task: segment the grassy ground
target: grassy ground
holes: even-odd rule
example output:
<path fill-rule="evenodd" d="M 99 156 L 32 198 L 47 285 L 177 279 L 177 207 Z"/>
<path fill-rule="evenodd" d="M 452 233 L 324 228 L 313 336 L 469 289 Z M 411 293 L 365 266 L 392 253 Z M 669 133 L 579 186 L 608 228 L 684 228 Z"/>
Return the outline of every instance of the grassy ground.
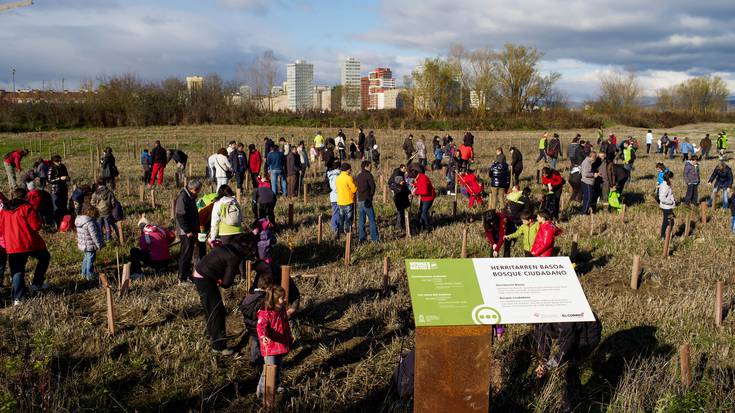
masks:
<path fill-rule="evenodd" d="M 559 224 L 564 231 L 557 244 L 560 254 L 569 254 L 573 234 L 579 234 L 578 274 L 591 305 L 604 323 L 603 342 L 582 371 L 584 399 L 579 402 L 578 411 L 733 411 L 735 407 L 734 317 L 728 314 L 721 329 L 713 327 L 713 300 L 716 281 L 725 281 L 725 301 L 728 311 L 733 303 L 731 262 L 733 237 L 728 230 L 729 210 L 710 211 L 707 224 L 694 224 L 691 237 L 681 237 L 688 208 L 676 207 L 677 224 L 670 257 L 662 259 L 658 233 L 662 215 L 650 196 L 655 184 L 654 166 L 659 156 L 640 154 L 632 183 L 626 187 L 628 208 L 624 224 L 619 215 L 602 212 L 595 216 L 590 230 L 590 218 L 575 216 Z M 104 293 L 79 275 L 81 257 L 72 234 L 44 234 L 51 251 L 50 291 L 13 308 L 5 288 L 0 311 L 0 411 L 182 411 L 186 410 L 257 411 L 254 391 L 257 378 L 244 349 L 240 357 L 220 357 L 208 352 L 201 309 L 194 288 L 178 286 L 173 271 L 133 283 L 131 294 L 115 301 L 120 332 L 111 338 L 106 331 Z M 358 245 L 352 250 L 352 265 L 346 269 L 341 260 L 343 249 L 328 233 L 328 196 L 315 194 L 317 180 L 310 177 L 310 200 L 295 202 L 295 228 L 281 232 L 276 253 L 282 263 L 290 262 L 304 299 L 296 323 L 301 342 L 285 360 L 284 382 L 291 391 L 278 401 L 286 411 L 409 411 L 411 404 L 398 399 L 389 383 L 400 354 L 413 346 L 413 321 L 402 258 L 459 257 L 462 226 L 470 226 L 469 253 L 471 257 L 489 257 L 489 246 L 483 236 L 477 214 L 460 201 L 460 218 L 451 219 L 451 198 L 442 195 L 434 205 L 435 231 L 406 239 L 393 228 L 393 206 L 378 195 L 377 212 L 383 243 Z M 96 156 L 96 145 L 113 147 L 122 176 L 116 193 L 126 207 L 126 246 L 108 246 L 97 259 L 102 271 L 116 279 L 116 252 L 124 263 L 129 248 L 135 244 L 134 225 L 142 212 L 158 224 L 172 225 L 169 206 L 176 190 L 170 186 L 156 193 L 157 207 L 138 199 L 137 149 L 159 138 L 165 147 L 178 147 L 189 152 L 194 174 L 200 176 L 212 147 L 232 138 L 261 146 L 263 136 L 291 136 L 309 141 L 314 130 L 256 127 L 212 126 L 72 131 L 0 136 L 0 153 L 24 145 L 45 157 L 66 151 L 66 163 L 74 180 L 91 181 L 90 155 Z M 490 403 L 495 411 L 556 411 L 559 407 L 559 376 L 540 383 L 531 378 L 533 366 L 527 326 L 511 326 L 506 342 L 492 349 L 500 374 Z M 532 186 L 538 132 L 475 133 L 480 165 L 487 169 L 496 146 L 518 146 L 525 155 L 524 180 Z M 403 159 L 399 148 L 406 131 L 380 130 L 375 132 L 390 169 Z M 229 312 L 227 331 L 236 337 L 244 328 L 236 307 L 246 288 L 241 282 L 223 295 Z M 682 342 L 691 344 L 694 383 L 689 389 L 680 386 L 677 349 Z M 688 135 L 698 142 L 705 132 L 712 133 L 734 125 L 697 124 L 671 129 L 668 135 Z M 628 288 L 633 255 L 641 255 L 643 283 L 637 292 Z M 382 257 L 391 259 L 391 294 L 381 294 Z M 682 161 L 666 162 L 674 172 L 675 194 L 683 197 Z M 586 139 L 596 136 L 593 130 L 560 131 L 564 145 L 578 132 Z M 316 215 L 324 214 L 325 240 L 316 245 Z M 621 127 L 613 129 L 620 136 L 634 134 L 642 141 L 644 130 Z M 701 175 L 706 179 L 717 161 L 704 161 Z M 438 171 L 429 174 L 436 187 L 443 187 L 443 177 Z M 281 223 L 285 220 L 286 202 L 280 202 L 276 213 Z M 412 132 L 430 137 L 440 132 Z"/>

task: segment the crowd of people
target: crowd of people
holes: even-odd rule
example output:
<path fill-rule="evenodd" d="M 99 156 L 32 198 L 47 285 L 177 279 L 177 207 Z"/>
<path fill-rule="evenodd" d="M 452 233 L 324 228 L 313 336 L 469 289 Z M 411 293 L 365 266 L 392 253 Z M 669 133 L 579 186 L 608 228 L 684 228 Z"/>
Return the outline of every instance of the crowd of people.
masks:
<path fill-rule="evenodd" d="M 270 364 L 279 365 L 294 342 L 289 321 L 299 308 L 299 290 L 292 280 L 288 293 L 281 287 L 280 263 L 272 251 L 277 242 L 276 202 L 282 196 L 293 198 L 306 189 L 307 170 L 323 163 L 322 186 L 331 205 L 330 227 L 337 238 L 352 232 L 353 220 L 357 213 L 358 242 L 381 242 L 374 203 L 377 185 L 373 171 L 380 166 L 378 135 L 359 127 L 356 142 L 340 129 L 335 136 L 325 138 L 319 130 L 308 150 L 305 141 L 264 138 L 262 151 L 234 140 L 208 157 L 205 176 L 216 190 L 205 193 L 203 181 L 187 175 L 188 155 L 180 149 L 165 149 L 158 140 L 139 157 L 144 184 L 163 186 L 166 165 L 175 163 L 174 182 L 179 191 L 174 201 L 174 228 L 151 222 L 144 214 L 139 218 L 137 243 L 129 251 L 132 279 L 143 278 L 147 268 L 157 275 L 173 264 L 172 246 L 180 243 L 177 266 L 179 284 L 195 286 L 205 315 L 207 333 L 212 351 L 226 355 L 235 351 L 226 344 L 225 311 L 220 289 L 232 287 L 246 260 L 252 259 L 256 276 L 240 306 L 251 345 L 251 361 L 257 365 Z M 409 133 L 400 148 L 407 159 L 393 170 L 387 180 L 395 209 L 395 225 L 402 233 L 413 225 L 418 232 L 433 231 L 432 207 L 438 195 L 466 196 L 470 209 L 480 209 L 489 255 L 511 257 L 516 241 L 524 257 L 546 257 L 555 255 L 555 238 L 562 232 L 555 223 L 561 216 L 565 186 L 570 186 L 569 202 L 578 202 L 578 214 L 589 214 L 602 204 L 617 210 L 624 204 L 624 188 L 633 178 L 640 143 L 632 137 L 622 139 L 599 132 L 596 143 L 576 135 L 567 147 L 568 176 L 559 167 L 563 150 L 559 134 L 541 135 L 534 165 L 542 194 L 536 199 L 530 185 L 523 184 L 524 156 L 516 146 L 505 148 L 496 146 L 492 163 L 479 165 L 474 136 L 467 131 L 458 146 L 451 135 L 415 138 Z M 81 276 L 90 281 L 97 280 L 96 256 L 109 243 L 119 243 L 123 207 L 115 195 L 116 181 L 120 174 L 111 148 L 105 148 L 99 163 L 99 177 L 90 185 L 79 179 L 73 182 L 60 156 L 36 160 L 24 174 L 21 161 L 30 153 L 23 148 L 10 152 L 4 158 L 10 197 L 0 193 L 0 287 L 7 261 L 12 279 L 11 295 L 16 306 L 29 295 L 49 287 L 44 277 L 52 259 L 41 233 L 45 231 L 75 231 L 81 256 Z M 660 158 L 654 195 L 662 212 L 661 238 L 673 223 L 673 211 L 677 203 L 672 187 L 673 174 L 662 162 L 680 155 L 684 164 L 683 178 L 687 190 L 682 202 L 688 205 L 699 203 L 700 159 L 708 159 L 711 143 L 708 135 L 696 146 L 686 137 L 670 138 L 664 133 L 655 143 Z M 723 208 L 732 208 L 732 229 L 735 233 L 735 199 L 731 198 L 733 174 L 724 157 L 728 138 L 724 131 L 718 134 L 716 146 L 720 160 L 707 181 L 712 190 L 708 199 L 712 207 L 721 191 Z M 544 325 L 536 330 L 547 354 L 549 337 L 562 340 L 572 329 Z M 30 288 L 25 284 L 25 267 L 29 257 L 37 261 Z M 252 186 L 250 218 L 237 195 Z M 444 182 L 439 192 L 426 172 L 441 172 Z M 647 155 L 655 144 L 650 130 L 645 139 Z M 539 365 L 536 373 L 543 376 L 550 365 Z M 495 332 L 501 340 L 506 329 L 499 326 Z M 414 201 L 417 205 L 413 221 L 409 212 Z M 256 391 L 263 396 L 263 378 Z M 481 176 L 481 170 L 487 170 L 486 181 Z"/>

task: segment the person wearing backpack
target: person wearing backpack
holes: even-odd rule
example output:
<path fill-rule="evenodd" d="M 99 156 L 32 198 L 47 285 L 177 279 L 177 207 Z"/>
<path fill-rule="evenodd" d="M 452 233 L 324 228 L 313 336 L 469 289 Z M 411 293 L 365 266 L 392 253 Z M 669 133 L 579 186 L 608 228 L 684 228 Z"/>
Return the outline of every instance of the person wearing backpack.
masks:
<path fill-rule="evenodd" d="M 218 190 L 218 199 L 214 204 L 212 211 L 209 240 L 210 245 L 218 240 L 223 244 L 227 244 L 238 235 L 243 233 L 242 220 L 242 209 L 237 200 L 233 191 L 229 185 L 221 185 Z"/>
<path fill-rule="evenodd" d="M 231 355 L 235 352 L 227 346 L 226 323 L 226 311 L 219 288 L 230 288 L 240 272 L 241 265 L 244 261 L 253 257 L 254 245 L 254 238 L 252 233 L 245 233 L 237 236 L 226 245 L 221 245 L 214 248 L 198 262 L 192 275 L 192 279 L 198 293 L 204 314 L 207 334 L 212 352 L 224 355 Z"/>
<path fill-rule="evenodd" d="M 95 263 L 97 251 L 101 250 L 105 244 L 102 237 L 100 227 L 96 219 L 98 214 L 97 210 L 93 205 L 85 204 L 82 209 L 82 213 L 76 217 L 74 224 L 75 224 L 78 249 L 83 252 L 83 258 L 81 268 L 81 274 L 88 280 L 92 280 L 96 278 Z"/>
<path fill-rule="evenodd" d="M 536 350 L 540 357 L 537 366 L 534 371 L 537 379 L 543 378 L 548 372 L 557 368 L 565 368 L 565 377 L 566 385 L 562 395 L 563 412 L 570 412 L 574 410 L 574 403 L 579 394 L 581 386 L 580 375 L 580 366 L 593 352 L 602 339 L 602 324 L 594 313 L 595 322 L 542 323 L 534 325 L 533 337 L 536 345 Z M 553 348 L 558 350 L 552 354 Z M 556 342 L 556 347 L 552 344 Z"/>
<path fill-rule="evenodd" d="M 114 190 L 115 188 L 115 179 L 119 176 L 119 172 L 117 167 L 115 158 L 110 147 L 106 147 L 104 150 L 104 155 L 100 161 L 101 167 L 101 177 L 103 178 L 104 184 Z"/>
<path fill-rule="evenodd" d="M 109 242 L 111 239 L 118 240 L 118 228 L 113 216 L 113 210 L 117 201 L 115 196 L 112 190 L 104 184 L 105 179 L 99 176 L 97 183 L 97 187 L 92 195 L 90 202 L 97 210 L 99 214 L 98 223 L 103 232 L 105 242 Z"/>
<path fill-rule="evenodd" d="M 17 186 L 16 179 L 16 173 L 22 172 L 21 162 L 23 157 L 29 153 L 27 149 L 18 149 L 8 153 L 4 157 L 4 163 L 7 177 L 10 189 L 12 190 Z"/>
<path fill-rule="evenodd" d="M 547 147 L 546 152 L 548 156 L 551 160 L 551 165 L 552 169 L 556 169 L 556 165 L 558 156 L 561 151 L 561 144 L 558 133 L 554 133 L 552 138 L 549 142 Z"/>
<path fill-rule="evenodd" d="M 156 271 L 159 271 L 166 267 L 171 260 L 170 247 L 176 238 L 175 234 L 167 228 L 150 224 L 144 213 L 138 222 L 138 227 L 140 228 L 139 247 L 131 247 L 130 252 L 131 272 L 130 277 L 133 279 L 138 279 L 143 277 L 142 263 Z"/>
<path fill-rule="evenodd" d="M 281 365 L 284 356 L 289 353 L 294 341 L 289 324 L 289 317 L 286 310 L 286 303 L 285 290 L 280 286 L 275 285 L 267 288 L 263 307 L 258 313 L 257 332 L 265 365 L 273 365 L 277 366 L 276 383 L 278 393 L 283 393 L 284 389 L 281 385 Z M 257 386 L 256 395 L 259 399 L 263 397 L 265 388 L 265 371 L 261 375 Z"/>
<path fill-rule="evenodd" d="M 143 149 L 140 158 L 140 163 L 142 170 L 142 179 L 143 183 L 148 184 L 151 179 L 152 171 L 153 159 L 148 150 L 149 149 Z"/>

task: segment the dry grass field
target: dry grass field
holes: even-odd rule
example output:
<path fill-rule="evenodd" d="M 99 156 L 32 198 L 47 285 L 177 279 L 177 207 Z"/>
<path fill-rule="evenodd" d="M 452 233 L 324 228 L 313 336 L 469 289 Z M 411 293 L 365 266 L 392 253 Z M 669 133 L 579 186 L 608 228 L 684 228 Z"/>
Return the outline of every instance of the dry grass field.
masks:
<path fill-rule="evenodd" d="M 592 219 L 572 214 L 559 224 L 565 233 L 556 241 L 560 256 L 569 254 L 573 234 L 579 234 L 578 274 L 590 303 L 604 324 L 603 341 L 582 370 L 584 399 L 577 405 L 578 411 L 613 412 L 735 412 L 735 317 L 729 313 L 735 296 L 732 262 L 733 235 L 729 230 L 730 210 L 709 210 L 707 224 L 695 223 L 690 237 L 682 237 L 687 208 L 678 205 L 670 257 L 662 257 L 659 236 L 661 214 L 652 197 L 658 154 L 646 156 L 643 149 L 638 155 L 632 180 L 626 187 L 627 210 L 624 223 L 618 213 L 600 212 Z M 232 358 L 209 353 L 199 299 L 193 287 L 179 286 L 172 265 L 166 273 L 133 282 L 130 295 L 115 300 L 120 332 L 111 337 L 106 330 L 104 294 L 95 282 L 86 282 L 80 275 L 81 256 L 72 233 L 43 234 L 51 250 L 50 291 L 12 308 L 7 287 L 0 298 L 0 411 L 257 411 L 259 407 L 254 394 L 258 376 L 248 362 L 246 349 Z M 290 390 L 278 400 L 281 411 L 392 412 L 410 411 L 411 403 L 399 399 L 389 384 L 400 354 L 412 348 L 414 326 L 402 259 L 459 257 L 463 225 L 469 225 L 469 257 L 490 257 L 490 247 L 482 234 L 478 210 L 470 210 L 461 198 L 458 217 L 452 218 L 451 197 L 440 196 L 434 206 L 435 231 L 406 238 L 394 228 L 393 202 L 383 203 L 380 190 L 376 205 L 382 243 L 353 245 L 351 266 L 342 264 L 343 244 L 334 241 L 327 224 L 330 208 L 327 195 L 315 193 L 321 179 L 309 173 L 309 201 L 295 201 L 295 227 L 281 231 L 276 255 L 283 264 L 289 263 L 303 296 L 296 322 L 300 342 L 285 360 L 284 383 Z M 261 146 L 264 135 L 311 142 L 315 130 L 290 128 L 203 126 L 69 131 L 36 134 L 0 135 L 0 153 L 22 146 L 33 148 L 34 154 L 24 160 L 24 167 L 38 156 L 66 152 L 65 162 L 73 179 L 91 182 L 90 156 L 95 157 L 96 145 L 113 147 L 121 173 L 116 193 L 126 207 L 125 246 L 108 245 L 98 258 L 100 270 L 116 279 L 116 252 L 125 263 L 129 248 L 137 242 L 135 223 L 142 212 L 157 224 L 172 225 L 170 202 L 175 193 L 171 166 L 166 171 L 167 188 L 157 191 L 157 207 L 138 197 L 140 148 L 159 138 L 164 147 L 178 147 L 189 153 L 194 175 L 202 175 L 213 144 L 219 147 L 231 139 Z M 530 326 L 512 325 L 505 342 L 492 348 L 498 375 L 491 402 L 493 412 L 558 411 L 561 380 L 556 375 L 541 383 L 534 379 Z M 524 183 L 541 193 L 535 179 L 538 131 L 473 133 L 483 180 L 496 146 L 517 146 L 525 156 Z M 392 169 L 404 158 L 399 146 L 408 132 L 430 138 L 448 132 L 376 130 L 385 165 Z M 229 312 L 227 326 L 231 346 L 237 344 L 244 325 L 236 306 L 246 290 L 244 281 L 222 294 Z M 704 134 L 728 128 L 732 137 L 735 125 L 699 124 L 668 129 L 669 136 L 689 136 L 697 144 Z M 686 342 L 691 346 L 693 385 L 687 388 L 680 385 L 678 347 Z M 726 315 L 722 328 L 713 326 L 715 282 L 724 281 Z M 640 254 L 643 272 L 640 290 L 629 289 L 632 256 Z M 677 199 L 684 195 L 681 158 L 665 162 L 673 172 Z M 559 130 L 564 148 L 576 133 L 595 140 L 595 130 Z M 382 257 L 389 256 L 391 293 L 382 293 Z M 646 131 L 622 126 L 605 130 L 621 137 L 633 134 L 642 142 Z M 316 215 L 324 214 L 325 240 L 316 244 Z M 702 178 L 707 180 L 717 160 L 702 162 Z M 285 223 L 287 203 L 280 199 L 277 210 L 278 222 Z M 444 188 L 443 172 L 429 172 L 435 187 Z M 569 162 L 562 158 L 559 165 L 567 177 Z M 356 138 L 356 130 L 345 128 L 348 138 Z M 336 128 L 324 129 L 325 136 L 336 134 Z M 457 140 L 464 131 L 448 131 Z M 566 202 L 568 213 L 578 206 Z M 699 197 L 708 195 L 703 185 Z"/>

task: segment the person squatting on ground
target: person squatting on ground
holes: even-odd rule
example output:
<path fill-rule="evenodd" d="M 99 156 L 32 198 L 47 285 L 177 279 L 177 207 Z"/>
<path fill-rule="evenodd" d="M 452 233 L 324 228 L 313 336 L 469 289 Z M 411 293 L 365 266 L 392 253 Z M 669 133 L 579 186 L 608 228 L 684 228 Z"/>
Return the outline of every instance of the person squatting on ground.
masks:
<path fill-rule="evenodd" d="M 143 264 L 151 268 L 157 272 L 165 268 L 171 260 L 170 247 L 176 238 L 175 234 L 168 229 L 160 226 L 150 224 L 144 214 L 138 222 L 138 226 L 140 229 L 138 248 L 134 247 L 130 248 L 131 273 L 130 275 L 132 279 L 138 279 L 143 277 Z"/>

